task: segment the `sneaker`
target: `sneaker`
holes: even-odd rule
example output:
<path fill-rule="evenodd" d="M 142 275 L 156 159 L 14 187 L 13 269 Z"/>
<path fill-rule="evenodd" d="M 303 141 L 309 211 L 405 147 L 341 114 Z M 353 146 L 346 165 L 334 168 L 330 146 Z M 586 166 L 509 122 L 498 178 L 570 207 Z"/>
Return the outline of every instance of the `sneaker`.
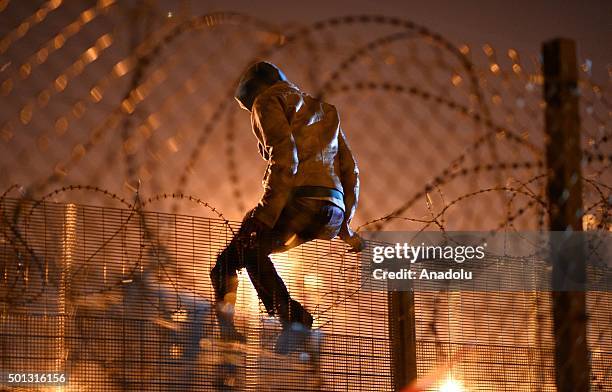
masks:
<path fill-rule="evenodd" d="M 300 323 L 294 322 L 282 330 L 275 344 L 275 353 L 283 355 L 287 355 L 293 352 L 306 352 L 306 344 L 310 335 L 311 329 Z"/>
<path fill-rule="evenodd" d="M 246 343 L 246 337 L 235 329 L 234 318 L 234 307 L 230 304 L 222 302 L 217 304 L 215 309 L 216 311 L 217 319 L 219 323 L 221 340 L 227 342 L 231 342 Z"/>

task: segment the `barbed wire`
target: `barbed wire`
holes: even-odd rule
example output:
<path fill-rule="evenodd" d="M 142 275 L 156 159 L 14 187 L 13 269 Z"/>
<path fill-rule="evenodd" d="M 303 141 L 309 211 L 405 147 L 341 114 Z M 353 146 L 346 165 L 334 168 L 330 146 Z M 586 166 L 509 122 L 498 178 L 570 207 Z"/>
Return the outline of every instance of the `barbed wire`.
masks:
<path fill-rule="evenodd" d="M 183 291 L 206 300 L 207 289 L 196 287 L 193 271 L 183 271 L 180 256 L 150 216 L 152 206 L 182 216 L 190 204 L 202 207 L 228 233 L 235 235 L 236 222 L 230 221 L 256 202 L 260 162 L 250 133 L 238 130 L 250 126 L 232 100 L 234 85 L 246 65 L 260 58 L 278 63 L 296 84 L 338 107 L 344 128 L 361 168 L 363 185 L 356 223 L 357 230 L 488 230 L 496 233 L 545 228 L 547 216 L 546 173 L 544 158 L 542 72 L 539 57 L 483 45 L 480 52 L 466 44 L 457 44 L 413 21 L 378 15 L 357 15 L 329 18 L 303 26 L 281 27 L 250 16 L 229 12 L 172 18 L 154 9 L 140 10 L 140 17 L 127 24 L 124 4 L 110 0 L 84 5 L 53 0 L 27 11 L 26 17 L 0 39 L 0 54 L 12 57 L 0 70 L 0 94 L 5 98 L 0 133 L 3 164 L 0 168 L 2 239 L 17 257 L 15 270 L 5 270 L 0 301 L 15 306 L 34 305 L 61 288 L 49 277 L 49 258 L 36 240 L 35 219 L 46 219 L 45 206 L 54 201 L 82 204 L 120 205 L 122 211 L 95 246 L 80 253 L 68 277 L 75 283 L 72 301 L 83 304 L 96 295 L 106 295 L 157 272 L 156 282 L 168 285 L 176 305 L 181 309 Z M 609 87 L 590 79 L 589 67 L 582 66 L 579 83 L 583 165 L 584 230 L 609 231 L 612 202 Z M 341 262 L 329 268 L 341 284 L 323 288 L 312 310 L 320 326 L 333 327 L 336 312 L 363 293 L 357 266 L 344 248 L 331 248 L 304 263 L 305 270 L 312 270 L 328 257 Z M 450 301 L 439 292 L 432 296 L 431 320 L 422 336 L 433 338 L 437 362 L 453 362 L 450 332 L 439 324 Z M 537 349 L 545 345 L 542 335 L 548 321 L 539 312 L 543 300 L 537 295 L 530 297 L 526 318 L 536 317 Z M 110 264 L 112 278 L 94 287 L 85 287 L 99 257 Z M 156 292 L 143 288 L 143 295 L 153 310 L 167 313 Z M 592 336 L 597 345 L 604 344 L 606 325 Z M 0 19 L 12 11 L 8 0 L 0 1 Z M 52 11 L 61 30 L 44 24 Z M 134 42 L 128 48 L 118 39 L 134 33 Z M 138 238 L 136 252 L 126 245 Z M 473 204 L 488 213 L 475 215 Z M 176 221 L 170 232 L 177 236 Z M 372 314 L 381 310 L 370 306 Z"/>

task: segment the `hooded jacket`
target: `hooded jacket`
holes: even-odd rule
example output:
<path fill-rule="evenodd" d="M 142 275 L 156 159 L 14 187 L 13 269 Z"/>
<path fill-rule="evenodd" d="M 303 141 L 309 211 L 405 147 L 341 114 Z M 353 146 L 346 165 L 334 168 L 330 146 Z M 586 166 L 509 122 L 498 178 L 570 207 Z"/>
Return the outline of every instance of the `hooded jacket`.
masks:
<path fill-rule="evenodd" d="M 294 188 L 301 186 L 317 186 L 335 189 L 343 193 L 343 200 L 331 200 L 345 211 L 344 225 L 347 229 L 357 206 L 359 191 L 359 169 L 341 128 L 338 112 L 334 106 L 316 99 L 302 92 L 294 85 L 287 81 L 279 81 L 259 94 L 253 104 L 251 115 L 252 129 L 258 140 L 259 153 L 269 163 L 263 181 L 264 193 L 253 213 L 255 217 L 270 227 L 274 226 L 290 197 Z"/>

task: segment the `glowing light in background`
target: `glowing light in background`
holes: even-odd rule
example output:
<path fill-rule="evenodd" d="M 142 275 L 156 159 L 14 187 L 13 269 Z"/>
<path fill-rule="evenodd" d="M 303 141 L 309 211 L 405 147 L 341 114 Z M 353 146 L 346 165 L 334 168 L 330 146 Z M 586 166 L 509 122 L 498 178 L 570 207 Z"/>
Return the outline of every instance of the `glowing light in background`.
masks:
<path fill-rule="evenodd" d="M 308 308 L 312 309 L 316 309 L 321 302 L 322 298 L 321 294 L 324 288 L 324 283 L 319 277 L 319 276 L 313 273 L 309 273 L 303 276 L 304 296 L 304 305 Z M 315 320 L 315 326 L 318 326 L 320 322 L 319 320 Z"/>
<path fill-rule="evenodd" d="M 258 332 L 259 320 L 259 300 L 255 289 L 250 280 L 246 270 L 242 270 L 238 275 L 238 288 L 237 299 L 235 309 L 235 317 L 237 325 L 246 334 L 248 348 L 246 349 L 245 362 L 246 367 L 250 369 L 256 369 L 258 359 L 256 353 L 256 349 L 260 344 L 260 337 Z M 256 377 L 247 377 L 245 381 L 247 390 L 251 390 L 251 388 L 256 388 Z"/>
<path fill-rule="evenodd" d="M 596 216 L 592 214 L 584 214 L 582 220 L 583 231 L 588 231 L 597 229 L 598 224 L 599 224 L 598 220 Z"/>
<path fill-rule="evenodd" d="M 439 392 L 464 392 L 466 391 L 461 383 L 461 382 L 450 377 L 448 377 L 439 388 Z"/>

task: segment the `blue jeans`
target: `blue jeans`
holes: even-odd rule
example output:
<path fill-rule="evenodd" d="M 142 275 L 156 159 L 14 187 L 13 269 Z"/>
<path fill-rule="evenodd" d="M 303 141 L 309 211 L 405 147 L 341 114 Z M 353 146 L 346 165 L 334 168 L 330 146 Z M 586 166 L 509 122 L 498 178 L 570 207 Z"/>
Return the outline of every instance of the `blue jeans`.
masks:
<path fill-rule="evenodd" d="M 292 299 L 284 283 L 278 274 L 269 255 L 286 251 L 303 243 L 316 239 L 332 239 L 338 235 L 344 218 L 343 210 L 329 201 L 298 197 L 290 200 L 283 210 L 273 229 L 266 229 L 256 235 L 253 243 L 246 244 L 241 238 L 241 233 L 245 220 L 250 219 L 250 213 L 243 219 L 243 224 L 228 246 L 218 255 L 216 264 L 210 273 L 217 303 L 224 300 L 227 294 L 236 293 L 238 287 L 237 270 L 245 267 L 255 288 L 269 315 L 278 315 L 284 326 L 297 321 L 310 328 L 313 320 L 309 312 L 298 302 Z"/>

